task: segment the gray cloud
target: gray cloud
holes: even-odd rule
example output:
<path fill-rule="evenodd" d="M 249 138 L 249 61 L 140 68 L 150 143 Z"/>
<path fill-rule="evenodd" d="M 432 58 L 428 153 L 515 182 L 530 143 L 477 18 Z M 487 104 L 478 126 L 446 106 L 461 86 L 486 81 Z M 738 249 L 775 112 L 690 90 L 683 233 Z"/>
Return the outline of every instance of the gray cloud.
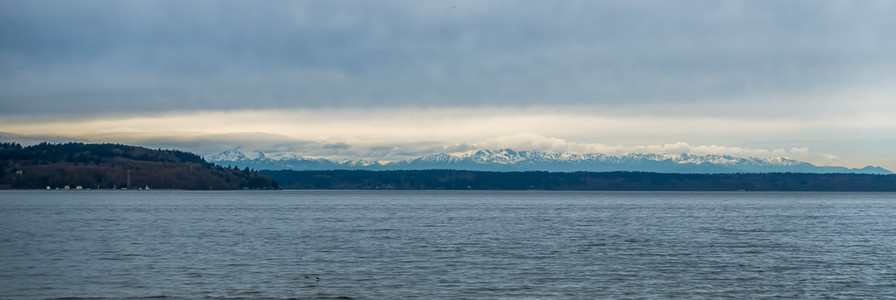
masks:
<path fill-rule="evenodd" d="M 498 106 L 620 104 L 682 103 L 752 101 L 769 97 L 805 99 L 817 94 L 853 88 L 886 86 L 896 78 L 896 21 L 890 15 L 896 5 L 886 1 L 841 2 L 837 1 L 574 1 L 534 3 L 527 1 L 390 1 L 386 2 L 280 1 L 251 2 L 235 1 L 5 1 L 0 4 L 0 115 L 60 114 L 94 116 L 99 114 L 205 110 L 292 108 Z"/>

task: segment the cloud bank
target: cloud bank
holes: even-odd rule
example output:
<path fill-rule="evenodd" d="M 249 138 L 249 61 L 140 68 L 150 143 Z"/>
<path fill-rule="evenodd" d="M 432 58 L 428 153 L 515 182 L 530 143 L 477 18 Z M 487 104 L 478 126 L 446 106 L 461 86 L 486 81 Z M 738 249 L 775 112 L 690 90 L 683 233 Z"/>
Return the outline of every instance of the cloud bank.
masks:
<path fill-rule="evenodd" d="M 896 21 L 888 15 L 896 6 L 890 1 L 843 2 L 839 1 L 566 1 L 555 3 L 523 1 L 388 1 L 344 3 L 329 1 L 267 1 L 263 4 L 239 1 L 5 1 L 0 4 L 0 95 L 3 115 L 44 115 L 72 118 L 108 114 L 210 110 L 418 107 L 516 107 L 536 105 L 599 105 L 633 113 L 655 103 L 687 105 L 693 113 L 712 114 L 698 109 L 704 103 L 756 102 L 761 106 L 839 105 L 846 100 L 816 97 L 858 90 L 891 96 L 896 66 Z"/>
<path fill-rule="evenodd" d="M 120 1 L 0 1 L 0 131 L 15 137 L 130 143 L 176 147 L 199 152 L 222 151 L 224 147 L 257 145 L 300 150 L 314 155 L 390 159 L 436 150 L 464 151 L 475 147 L 519 147 L 597 152 L 656 151 L 728 152 L 750 154 L 783 153 L 815 163 L 874 164 L 896 169 L 896 128 L 892 112 L 896 110 L 896 21 L 893 1 L 479 1 L 470 0 L 345 2 L 333 1 Z"/>
<path fill-rule="evenodd" d="M 588 112 L 545 109 L 496 109 L 428 109 L 247 111 L 189 113 L 114 119 L 94 119 L 90 120 L 0 124 L 5 129 L 18 134 L 95 142 L 114 142 L 131 143 L 155 147 L 184 149 L 202 154 L 210 154 L 238 147 L 247 150 L 291 152 L 311 157 L 319 157 L 337 160 L 356 159 L 395 161 L 427 154 L 464 152 L 482 149 L 504 149 L 620 155 L 631 153 L 668 153 L 723 154 L 745 157 L 767 157 L 784 156 L 821 165 L 842 164 L 861 167 L 874 161 L 842 159 L 836 158 L 846 152 L 829 152 L 823 149 L 835 147 L 844 140 L 874 141 L 872 137 L 856 135 L 862 132 L 885 137 L 896 130 L 896 119 L 870 119 L 863 122 L 830 119 L 817 121 L 678 117 L 617 117 L 594 115 Z"/>

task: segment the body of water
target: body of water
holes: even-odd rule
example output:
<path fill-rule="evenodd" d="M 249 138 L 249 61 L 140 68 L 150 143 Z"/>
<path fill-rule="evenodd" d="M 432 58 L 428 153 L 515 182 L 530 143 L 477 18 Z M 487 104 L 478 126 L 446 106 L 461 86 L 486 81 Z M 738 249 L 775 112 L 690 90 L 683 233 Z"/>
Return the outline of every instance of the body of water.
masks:
<path fill-rule="evenodd" d="M 707 193 L 414 191 L 297 191 L 233 192 L 145 191 L 53 191 L 0 191 L 0 299 L 93 298 L 400 299 L 404 298 L 477 299 L 532 298 L 544 299 L 643 298 L 756 298 L 863 299 L 896 297 L 896 193 Z"/>

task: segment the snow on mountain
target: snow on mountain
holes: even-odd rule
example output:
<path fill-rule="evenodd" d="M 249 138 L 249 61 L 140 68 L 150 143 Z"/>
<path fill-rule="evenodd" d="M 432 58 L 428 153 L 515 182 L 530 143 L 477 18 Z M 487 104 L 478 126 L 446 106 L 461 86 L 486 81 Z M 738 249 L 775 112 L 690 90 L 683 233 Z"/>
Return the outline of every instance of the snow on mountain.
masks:
<path fill-rule="evenodd" d="M 457 153 L 441 153 L 426 155 L 411 159 L 383 164 L 375 161 L 355 160 L 335 161 L 317 158 L 308 158 L 292 152 L 273 152 L 251 151 L 244 153 L 237 148 L 205 157 L 210 161 L 223 165 L 247 166 L 253 169 L 330 170 L 346 169 L 351 170 L 403 170 L 450 169 L 484 171 L 541 171 L 564 172 L 587 171 L 634 171 L 672 173 L 754 173 L 777 172 L 814 173 L 848 173 L 893 174 L 885 169 L 871 166 L 859 169 L 818 166 L 784 157 L 757 158 L 753 157 L 747 158 L 719 155 L 633 153 L 620 156 L 615 156 L 596 153 L 582 154 L 532 151 L 516 151 L 511 149 L 485 150 Z"/>
<path fill-rule="evenodd" d="M 610 171 L 638 171 L 661 172 L 702 173 L 764 172 L 811 172 L 806 168 L 797 168 L 800 162 L 785 158 L 762 159 L 756 158 L 742 158 L 720 155 L 714 155 L 633 153 L 621 156 L 611 156 L 597 153 L 587 154 L 558 153 L 527 151 L 516 151 L 509 149 L 500 150 L 480 150 L 472 152 L 448 154 L 444 153 L 424 156 L 416 159 L 393 163 L 387 166 L 396 169 L 456 169 L 494 171 Z"/>
<path fill-rule="evenodd" d="M 211 155 L 205 156 L 205 160 L 213 162 L 228 161 L 239 161 L 248 160 L 245 154 L 237 149 L 230 149 L 232 150 L 227 150 L 220 153 Z"/>
<path fill-rule="evenodd" d="M 237 148 L 210 155 L 205 157 L 206 160 L 222 165 L 227 166 L 249 167 L 251 169 L 262 170 L 266 169 L 271 170 L 323 170 L 346 169 L 356 169 L 375 168 L 380 165 L 378 162 L 359 160 L 331 161 L 327 159 L 306 157 L 294 152 L 283 152 L 275 151 L 265 152 L 256 150 L 244 152 Z"/>

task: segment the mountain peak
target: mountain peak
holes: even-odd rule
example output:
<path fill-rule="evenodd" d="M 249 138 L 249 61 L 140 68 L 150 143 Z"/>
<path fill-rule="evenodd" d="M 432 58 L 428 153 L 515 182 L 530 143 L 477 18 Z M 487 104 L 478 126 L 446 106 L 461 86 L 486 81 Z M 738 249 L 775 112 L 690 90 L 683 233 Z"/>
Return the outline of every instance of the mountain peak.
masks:
<path fill-rule="evenodd" d="M 761 158 L 711 154 L 703 155 L 688 153 L 629 153 L 624 155 L 614 156 L 598 153 L 579 154 L 563 152 L 519 151 L 507 148 L 503 149 L 480 149 L 466 152 L 429 154 L 410 159 L 383 164 L 378 162 L 359 160 L 334 161 L 325 159 L 311 159 L 291 152 L 263 152 L 245 153 L 236 148 L 214 155 L 206 156 L 207 160 L 223 164 L 245 165 L 255 169 L 330 170 L 344 169 L 393 170 L 448 169 L 484 171 L 541 171 L 564 172 L 587 171 L 635 171 L 669 173 L 776 173 L 781 172 L 804 173 L 844 173 L 893 174 L 885 169 L 871 166 L 859 169 L 853 169 L 842 167 L 818 166 L 784 157 Z"/>

